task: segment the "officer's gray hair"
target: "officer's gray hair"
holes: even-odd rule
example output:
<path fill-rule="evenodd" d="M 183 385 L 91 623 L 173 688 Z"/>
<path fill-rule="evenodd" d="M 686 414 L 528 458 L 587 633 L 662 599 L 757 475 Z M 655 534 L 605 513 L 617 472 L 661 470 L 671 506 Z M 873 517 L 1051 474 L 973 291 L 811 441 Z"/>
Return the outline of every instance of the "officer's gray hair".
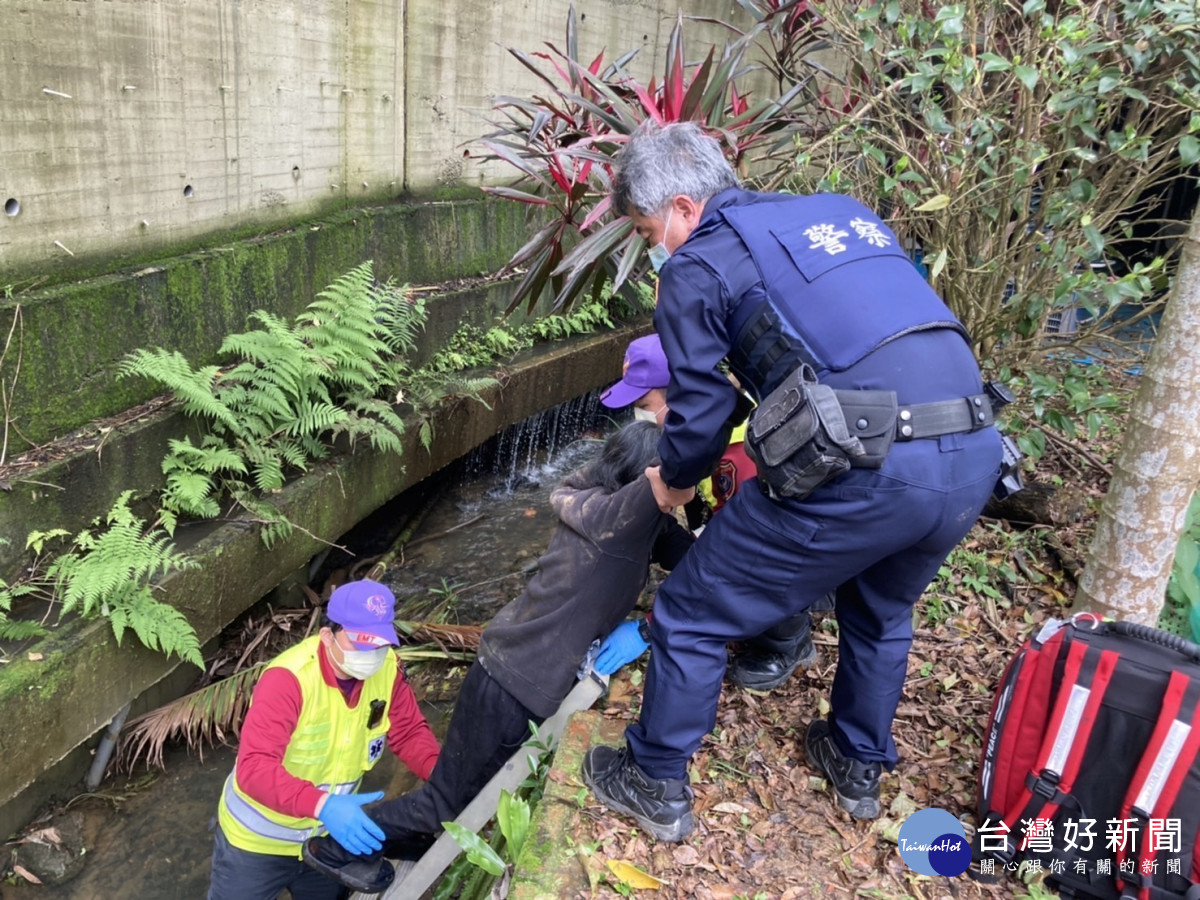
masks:
<path fill-rule="evenodd" d="M 739 186 L 739 181 L 722 153 L 718 142 L 693 123 L 674 123 L 663 126 L 648 121 L 633 134 L 615 159 L 617 171 L 612 194 L 613 204 L 619 215 L 628 215 L 632 210 L 644 215 L 657 214 L 674 196 L 683 195 L 702 203 L 722 190 Z"/>

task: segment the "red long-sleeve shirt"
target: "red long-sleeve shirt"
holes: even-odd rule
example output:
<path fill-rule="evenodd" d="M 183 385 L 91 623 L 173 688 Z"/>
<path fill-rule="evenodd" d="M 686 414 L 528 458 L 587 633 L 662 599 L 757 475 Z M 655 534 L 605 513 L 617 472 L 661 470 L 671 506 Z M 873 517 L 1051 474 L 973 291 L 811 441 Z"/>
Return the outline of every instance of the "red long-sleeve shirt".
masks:
<path fill-rule="evenodd" d="M 287 815 L 314 818 L 317 805 L 324 795 L 315 785 L 288 773 L 283 765 L 284 755 L 300 716 L 303 700 L 299 684 L 294 674 L 285 668 L 269 668 L 254 687 L 252 703 L 242 728 L 236 765 L 238 786 L 254 800 Z M 388 744 L 397 757 L 422 780 L 428 779 L 441 749 L 420 709 L 401 668 L 395 680 L 389 710 Z M 363 682 L 353 679 L 339 680 L 332 669 L 323 644 L 318 646 L 318 656 L 325 685 L 341 692 L 351 708 L 357 705 Z"/>

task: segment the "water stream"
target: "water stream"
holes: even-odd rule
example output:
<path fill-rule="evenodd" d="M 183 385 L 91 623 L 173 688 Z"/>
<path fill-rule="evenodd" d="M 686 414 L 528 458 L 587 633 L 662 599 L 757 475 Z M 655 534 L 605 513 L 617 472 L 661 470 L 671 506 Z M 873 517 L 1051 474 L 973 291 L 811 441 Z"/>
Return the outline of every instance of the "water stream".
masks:
<path fill-rule="evenodd" d="M 401 617 L 422 618 L 435 614 L 450 623 L 476 624 L 485 622 L 522 589 L 555 524 L 546 499 L 555 483 L 598 450 L 598 441 L 612 424 L 591 394 L 514 426 L 444 471 L 402 495 L 340 540 L 355 556 L 332 552 L 312 569 L 317 588 L 330 572 L 384 551 L 402 524 L 418 509 L 424 514 L 402 559 L 396 561 L 383 578 L 395 591 Z M 66 812 L 82 827 L 87 861 L 80 875 L 56 887 L 0 883 L 0 900 L 59 898 L 66 900 L 201 900 L 207 892 L 212 839 L 209 829 L 223 782 L 237 754 L 232 746 L 206 750 L 202 759 L 177 747 L 165 753 L 166 770 L 107 776 L 95 795 L 71 798 Z M 465 663 L 426 662 L 409 665 L 409 673 L 431 725 L 440 736 L 444 732 Z M 388 753 L 368 776 L 363 789 L 399 793 L 413 786 L 413 776 Z M 52 811 L 63 815 L 63 803 Z"/>

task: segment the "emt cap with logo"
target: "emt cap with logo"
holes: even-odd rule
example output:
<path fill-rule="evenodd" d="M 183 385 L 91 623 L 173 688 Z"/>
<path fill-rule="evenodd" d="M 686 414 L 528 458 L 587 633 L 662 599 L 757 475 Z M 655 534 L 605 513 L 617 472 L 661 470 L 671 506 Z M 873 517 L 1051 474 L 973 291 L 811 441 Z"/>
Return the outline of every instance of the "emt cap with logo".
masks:
<path fill-rule="evenodd" d="M 667 360 L 658 335 L 652 334 L 632 341 L 625 354 L 622 379 L 606 390 L 600 397 L 601 403 L 609 408 L 620 408 L 634 403 L 652 389 L 666 389 L 669 382 L 669 372 Z"/>
<path fill-rule="evenodd" d="M 342 626 L 350 640 L 363 649 L 369 649 L 400 644 L 394 625 L 395 597 L 385 585 L 369 580 L 360 580 L 343 585 L 334 590 L 328 603 L 327 614 L 330 620 Z"/>

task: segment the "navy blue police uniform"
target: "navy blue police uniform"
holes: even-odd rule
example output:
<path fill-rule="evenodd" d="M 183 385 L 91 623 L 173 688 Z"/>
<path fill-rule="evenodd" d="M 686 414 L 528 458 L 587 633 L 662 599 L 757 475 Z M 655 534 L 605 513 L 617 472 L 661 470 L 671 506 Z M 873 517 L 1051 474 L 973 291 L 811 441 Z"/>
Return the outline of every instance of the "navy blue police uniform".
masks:
<path fill-rule="evenodd" d="M 650 631 L 652 648 L 640 719 L 626 731 L 634 761 L 652 778 L 686 778 L 686 764 L 714 723 L 728 643 L 761 634 L 837 588 L 839 659 L 831 695 L 830 731 L 843 755 L 893 768 L 898 757 L 890 729 L 903 687 L 912 635 L 911 610 L 945 558 L 971 527 L 996 483 L 1001 457 L 1000 435 L 990 426 L 894 444 L 880 469 L 853 468 L 803 499 L 771 500 L 757 482 L 747 481 L 660 588 Z M 660 444 L 661 474 L 668 487 L 687 488 L 699 482 L 722 453 L 736 394 L 718 365 L 725 359 L 743 386 L 761 401 L 801 361 L 812 365 L 821 382 L 835 388 L 893 390 L 900 404 L 923 404 L 981 394 L 981 374 L 962 327 L 918 273 L 889 229 L 870 209 L 842 195 L 793 196 L 728 189 L 709 199 L 697 227 L 663 266 L 655 324 L 669 361 L 668 414 Z"/>

